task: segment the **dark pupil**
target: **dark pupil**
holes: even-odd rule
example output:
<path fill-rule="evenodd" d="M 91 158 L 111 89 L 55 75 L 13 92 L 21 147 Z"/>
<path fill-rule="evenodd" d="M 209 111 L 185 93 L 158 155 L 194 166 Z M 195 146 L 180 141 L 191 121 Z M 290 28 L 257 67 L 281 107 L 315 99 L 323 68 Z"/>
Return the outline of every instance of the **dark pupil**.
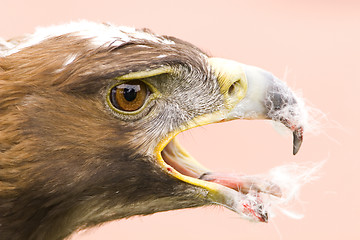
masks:
<path fill-rule="evenodd" d="M 136 89 L 134 88 L 136 87 L 126 86 L 128 87 L 124 88 L 123 93 L 125 99 L 130 102 L 136 99 L 137 93 Z"/>

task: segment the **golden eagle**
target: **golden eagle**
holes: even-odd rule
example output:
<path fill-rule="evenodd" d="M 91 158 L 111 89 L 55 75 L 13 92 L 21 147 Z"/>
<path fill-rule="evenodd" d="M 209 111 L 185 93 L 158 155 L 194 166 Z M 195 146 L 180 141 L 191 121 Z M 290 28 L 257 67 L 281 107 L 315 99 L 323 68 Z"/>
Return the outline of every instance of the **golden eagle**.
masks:
<path fill-rule="evenodd" d="M 293 131 L 295 155 L 302 143 L 303 127 L 301 123 L 302 112 L 296 97 L 287 86 L 270 73 L 259 68 L 224 59 L 211 57 L 193 45 L 174 37 L 157 35 L 146 29 L 136 29 L 82 21 L 64 25 L 38 29 L 34 34 L 8 40 L 0 40 L 0 238 L 17 240 L 28 239 L 63 239 L 75 231 L 112 220 L 170 210 L 216 204 L 224 206 L 251 220 L 266 222 L 268 215 L 259 198 L 246 195 L 251 191 L 281 196 L 281 190 L 275 185 L 245 176 L 236 176 L 214 172 L 204 167 L 188 154 L 176 141 L 175 136 L 181 132 L 202 125 L 238 119 L 271 119 L 282 123 Z"/>

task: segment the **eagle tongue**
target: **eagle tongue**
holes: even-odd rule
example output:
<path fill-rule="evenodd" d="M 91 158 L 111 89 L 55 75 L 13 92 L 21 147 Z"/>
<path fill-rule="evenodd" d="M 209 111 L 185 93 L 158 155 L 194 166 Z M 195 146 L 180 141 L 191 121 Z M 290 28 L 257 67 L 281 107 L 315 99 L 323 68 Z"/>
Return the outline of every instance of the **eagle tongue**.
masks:
<path fill-rule="evenodd" d="M 273 195 L 277 197 L 281 197 L 282 195 L 281 190 L 279 186 L 269 181 L 259 178 L 261 177 L 226 173 L 209 172 L 201 175 L 199 179 L 206 181 L 213 182 L 235 190 L 242 193 L 247 194 L 252 191 L 265 193 Z"/>

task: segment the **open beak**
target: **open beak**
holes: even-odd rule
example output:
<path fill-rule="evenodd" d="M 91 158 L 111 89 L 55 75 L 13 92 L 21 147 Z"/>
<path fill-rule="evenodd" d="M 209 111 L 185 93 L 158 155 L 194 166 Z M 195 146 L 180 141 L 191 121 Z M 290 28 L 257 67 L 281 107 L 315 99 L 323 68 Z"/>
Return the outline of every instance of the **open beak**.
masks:
<path fill-rule="evenodd" d="M 159 164 L 171 175 L 183 181 L 207 190 L 206 198 L 212 203 L 222 205 L 238 213 L 245 218 L 253 221 L 268 222 L 268 212 L 267 207 L 262 200 L 261 194 L 272 195 L 276 197 L 282 197 L 281 189 L 277 185 L 256 176 L 248 176 L 215 172 L 206 168 L 199 163 L 184 150 L 175 139 L 176 134 L 191 128 L 212 123 L 241 119 L 269 119 L 280 122 L 293 132 L 293 155 L 299 151 L 303 138 L 303 121 L 305 113 L 300 105 L 298 100 L 289 88 L 272 74 L 259 68 L 242 64 L 234 61 L 217 58 L 209 58 L 208 62 L 217 78 L 224 101 L 224 110 L 197 117 L 183 129 L 170 134 L 168 138 L 161 141 L 155 150 Z"/>

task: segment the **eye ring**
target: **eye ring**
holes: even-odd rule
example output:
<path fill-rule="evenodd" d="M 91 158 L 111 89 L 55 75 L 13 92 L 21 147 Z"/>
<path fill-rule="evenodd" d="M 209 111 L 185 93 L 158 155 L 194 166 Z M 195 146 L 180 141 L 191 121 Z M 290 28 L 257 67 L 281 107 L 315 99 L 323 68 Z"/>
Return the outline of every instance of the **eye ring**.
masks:
<path fill-rule="evenodd" d="M 118 82 L 110 87 L 107 94 L 107 102 L 109 106 L 113 111 L 126 115 L 135 115 L 139 113 L 144 110 L 150 101 L 154 99 L 158 95 L 158 91 L 150 84 L 147 81 L 135 79 L 133 80 Z"/>

